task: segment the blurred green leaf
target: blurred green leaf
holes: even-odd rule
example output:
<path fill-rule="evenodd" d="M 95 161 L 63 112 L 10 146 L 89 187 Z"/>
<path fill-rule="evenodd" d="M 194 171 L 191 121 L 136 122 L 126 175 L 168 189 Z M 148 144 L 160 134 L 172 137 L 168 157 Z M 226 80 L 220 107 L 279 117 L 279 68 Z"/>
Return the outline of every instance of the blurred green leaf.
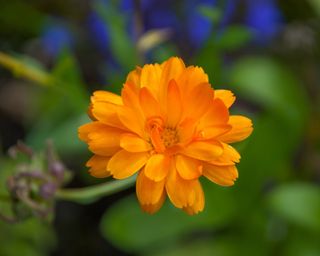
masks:
<path fill-rule="evenodd" d="M 216 24 L 220 21 L 222 14 L 220 9 L 218 8 L 217 8 L 203 4 L 197 7 L 198 12 L 202 14 L 205 17 L 211 21 L 215 24 Z"/>
<path fill-rule="evenodd" d="M 106 29 L 107 30 L 111 40 L 110 45 L 112 53 L 115 58 L 126 71 L 128 71 L 135 67 L 139 63 L 138 58 L 134 44 L 132 40 L 127 32 L 126 25 L 126 16 L 118 10 L 114 4 L 110 2 L 105 3 L 101 2 L 96 3 L 95 8 L 98 14 L 101 16 L 105 23 Z"/>
<path fill-rule="evenodd" d="M 169 245 L 178 241 L 189 234 L 202 229 L 217 228 L 224 226 L 232 220 L 236 214 L 236 205 L 231 194 L 230 190 L 218 186 L 207 181 L 203 181 L 205 189 L 206 198 L 207 198 L 205 211 L 195 216 L 189 216 L 181 210 L 174 207 L 168 200 L 157 214 L 151 215 L 142 212 L 136 199 L 132 196 L 124 199 L 117 203 L 104 214 L 101 224 L 101 229 L 104 236 L 115 245 L 127 251 L 133 252 L 152 251 L 157 244 L 165 244 Z"/>
<path fill-rule="evenodd" d="M 79 145 L 79 141 L 77 138 L 77 130 L 84 120 L 84 115 L 87 109 L 89 100 L 89 96 L 83 84 L 79 69 L 73 56 L 67 51 L 64 51 L 61 55 L 57 63 L 52 72 L 52 74 L 54 81 L 52 88 L 46 88 L 39 97 L 40 97 L 39 102 L 34 106 L 37 113 L 36 123 L 32 124 L 32 129 L 27 138 L 27 143 L 34 148 L 40 149 L 48 138 L 52 138 L 57 140 L 56 144 L 59 149 L 63 147 L 67 150 L 76 150 Z"/>
<path fill-rule="evenodd" d="M 48 223 L 44 223 L 37 219 L 31 219 L 15 225 L 0 222 L 0 245 L 1 243 L 0 254 L 3 255 L 13 255 L 36 256 L 40 256 L 47 255 L 54 247 L 56 242 L 52 228 L 50 227 Z"/>
<path fill-rule="evenodd" d="M 320 15 L 320 1 L 318 0 L 309 0 L 310 5 L 315 9 L 318 15 Z"/>
<path fill-rule="evenodd" d="M 245 46 L 250 40 L 252 36 L 250 32 L 247 27 L 238 25 L 234 25 L 226 28 L 222 33 L 216 40 L 217 41 L 216 43 L 219 48 L 226 51 L 235 50 Z"/>
<path fill-rule="evenodd" d="M 250 57 L 239 60 L 235 65 L 230 75 L 231 79 L 231 82 L 242 97 L 263 107 L 275 114 L 279 114 L 288 121 L 295 124 L 294 128 L 301 129 L 304 119 L 307 118 L 308 110 L 308 102 L 305 91 L 295 76 L 287 69 L 284 66 L 269 58 L 257 57 Z"/>
<path fill-rule="evenodd" d="M 311 230 L 320 231 L 320 188 L 314 185 L 306 183 L 293 183 L 291 184 L 281 185 L 273 190 L 269 195 L 269 201 L 268 199 L 269 206 L 273 213 L 277 215 L 287 221 L 301 226 L 307 228 Z"/>
<path fill-rule="evenodd" d="M 1 1 L 0 20 L 0 30 L 5 39 L 6 36 L 26 36 L 30 37 L 30 35 L 37 35 L 41 28 L 44 19 L 44 15 L 38 10 L 33 5 L 23 1 L 12 0 L 10 1 Z"/>

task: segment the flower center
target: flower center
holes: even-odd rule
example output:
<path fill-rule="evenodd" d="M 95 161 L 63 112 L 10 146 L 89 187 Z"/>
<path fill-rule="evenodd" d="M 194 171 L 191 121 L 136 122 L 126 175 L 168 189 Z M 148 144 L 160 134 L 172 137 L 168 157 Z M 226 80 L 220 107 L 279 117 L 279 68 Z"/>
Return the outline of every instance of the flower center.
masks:
<path fill-rule="evenodd" d="M 164 121 L 160 118 L 153 118 L 147 121 L 147 129 L 150 135 L 150 139 L 154 148 L 155 152 L 161 153 L 165 151 L 168 148 L 173 146 L 179 142 L 178 132 L 175 128 L 167 127 L 164 126 Z"/>
<path fill-rule="evenodd" d="M 166 148 L 174 145 L 179 142 L 177 131 L 176 129 L 168 127 L 165 127 L 161 134 L 161 139 L 163 143 Z"/>

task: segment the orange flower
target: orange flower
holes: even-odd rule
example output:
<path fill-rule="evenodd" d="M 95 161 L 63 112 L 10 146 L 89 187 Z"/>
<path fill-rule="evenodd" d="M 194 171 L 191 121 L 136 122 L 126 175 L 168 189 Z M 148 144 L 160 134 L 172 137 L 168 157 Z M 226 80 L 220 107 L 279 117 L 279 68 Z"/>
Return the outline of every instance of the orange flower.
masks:
<path fill-rule="evenodd" d="M 229 90 L 213 90 L 208 81 L 208 77 L 201 68 L 192 66 L 186 67 L 181 58 L 173 57 L 161 64 L 147 65 L 130 72 L 125 83 L 120 96 L 104 91 L 94 91 L 89 109 L 89 115 L 93 121 L 79 128 L 79 138 L 87 142 L 94 155 L 87 163 L 91 175 L 100 178 L 111 176 L 116 179 L 124 179 L 138 172 L 136 184 L 136 194 L 143 210 L 150 213 L 154 213 L 160 209 L 167 195 L 172 203 L 177 207 L 181 208 L 189 214 L 194 214 L 203 210 L 205 202 L 203 191 L 199 180 L 199 176 L 204 176 L 213 182 L 223 186 L 231 186 L 238 177 L 238 173 L 235 164 L 239 162 L 240 155 L 229 143 L 241 141 L 250 135 L 253 130 L 251 120 L 243 116 L 229 115 L 229 109 L 235 99 L 234 95 Z"/>

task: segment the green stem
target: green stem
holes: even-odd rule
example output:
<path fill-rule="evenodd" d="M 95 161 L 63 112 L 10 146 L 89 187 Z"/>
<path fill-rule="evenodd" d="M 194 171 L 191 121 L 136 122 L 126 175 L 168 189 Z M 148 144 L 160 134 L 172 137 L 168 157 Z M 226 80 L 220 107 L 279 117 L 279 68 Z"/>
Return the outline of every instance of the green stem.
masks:
<path fill-rule="evenodd" d="M 119 180 L 100 184 L 82 188 L 74 188 L 59 189 L 56 194 L 56 198 L 63 200 L 71 201 L 83 204 L 89 204 L 97 200 L 102 197 L 110 195 L 130 187 L 136 181 L 136 175 L 124 180 Z"/>
<path fill-rule="evenodd" d="M 40 85 L 45 86 L 50 86 L 51 84 L 51 78 L 49 74 L 44 71 L 30 66 L 25 63 L 21 60 L 19 59 L 2 52 L 0 52 L 0 66 L 2 66 L 8 69 L 18 76 L 23 77 L 30 80 L 35 82 Z"/>

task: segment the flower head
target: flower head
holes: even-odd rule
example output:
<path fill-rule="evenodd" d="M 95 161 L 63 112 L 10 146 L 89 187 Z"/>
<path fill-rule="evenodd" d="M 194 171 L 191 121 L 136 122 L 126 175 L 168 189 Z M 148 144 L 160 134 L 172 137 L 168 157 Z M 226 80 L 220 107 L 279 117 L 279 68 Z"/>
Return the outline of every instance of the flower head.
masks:
<path fill-rule="evenodd" d="M 143 210 L 152 214 L 160 209 L 167 195 L 173 204 L 190 214 L 194 214 L 203 210 L 205 202 L 203 191 L 198 177 L 204 176 L 213 182 L 223 186 L 231 186 L 238 177 L 238 173 L 235 164 L 239 162 L 240 156 L 236 150 L 227 143 L 239 142 L 249 136 L 252 131 L 252 125 L 251 120 L 243 116 L 229 115 L 229 108 L 236 98 L 229 90 L 214 90 L 208 82 L 208 77 L 201 68 L 192 66 L 186 67 L 181 58 L 173 57 L 161 64 L 151 64 L 138 67 L 128 75 L 120 96 L 104 91 L 96 91 L 92 96 L 89 111 L 92 122 L 79 127 L 79 137 L 87 143 L 94 156 L 87 162 L 91 175 L 100 178 L 111 176 L 116 179 L 124 179 L 137 173 L 136 190 L 137 196 Z"/>

